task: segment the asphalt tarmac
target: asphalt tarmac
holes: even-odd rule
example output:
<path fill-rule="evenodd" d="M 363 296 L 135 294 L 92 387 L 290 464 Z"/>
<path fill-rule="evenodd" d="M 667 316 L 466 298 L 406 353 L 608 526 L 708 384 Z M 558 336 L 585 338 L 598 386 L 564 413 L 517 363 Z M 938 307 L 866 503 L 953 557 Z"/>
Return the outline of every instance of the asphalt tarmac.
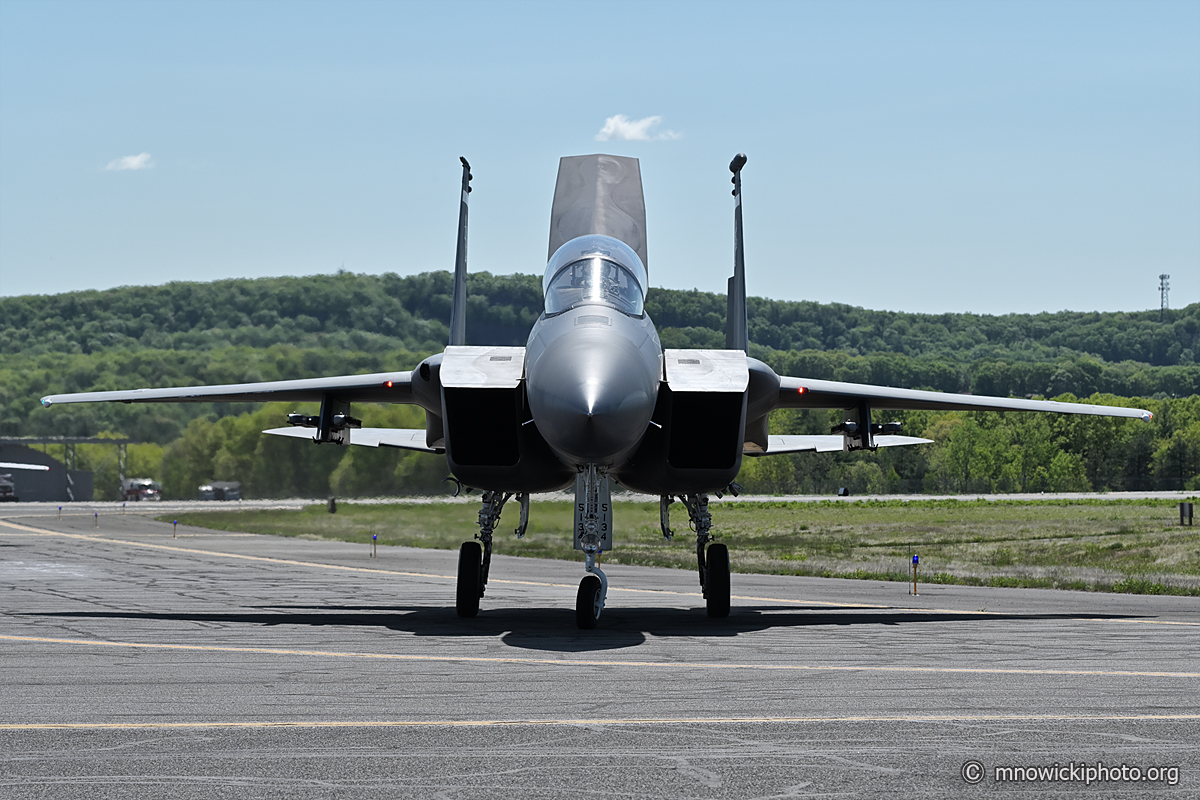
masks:
<path fill-rule="evenodd" d="M 498 557 L 477 619 L 458 619 L 453 609 L 456 552 L 380 547 L 376 559 L 364 545 L 180 529 L 140 516 L 78 514 L 9 508 L 0 522 L 0 797 L 155 797 L 688 798 L 1069 796 L 1074 797 L 1200 797 L 1200 599 L 927 585 L 914 597 L 903 583 L 734 574 L 733 612 L 725 621 L 707 618 L 693 572 L 614 565 L 606 569 L 612 588 L 598 630 L 577 631 L 572 609 L 582 564 Z M 1055 776 L 1023 774 L 1024 768 L 1057 766 Z"/>

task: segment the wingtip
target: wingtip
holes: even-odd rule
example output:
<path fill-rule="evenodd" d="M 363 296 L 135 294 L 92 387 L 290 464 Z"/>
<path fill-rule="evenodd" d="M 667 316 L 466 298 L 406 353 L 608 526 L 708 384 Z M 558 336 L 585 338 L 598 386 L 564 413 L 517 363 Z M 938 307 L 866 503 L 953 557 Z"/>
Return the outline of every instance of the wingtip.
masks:
<path fill-rule="evenodd" d="M 1142 416 L 1141 419 L 1146 422 L 1150 422 L 1153 420 L 1154 416 L 1153 412 L 1145 411 Z"/>
<path fill-rule="evenodd" d="M 49 396 L 41 398 L 40 403 L 45 407 L 50 407 L 53 403 L 52 397 Z"/>

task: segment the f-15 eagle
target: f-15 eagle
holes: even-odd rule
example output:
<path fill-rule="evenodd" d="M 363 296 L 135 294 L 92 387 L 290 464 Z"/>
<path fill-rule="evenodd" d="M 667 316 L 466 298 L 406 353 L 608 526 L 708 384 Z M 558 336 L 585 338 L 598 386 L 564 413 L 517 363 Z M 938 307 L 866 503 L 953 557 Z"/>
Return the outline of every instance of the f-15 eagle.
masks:
<path fill-rule="evenodd" d="M 856 451 L 929 442 L 901 434 L 897 423 L 874 421 L 876 411 L 917 409 L 1049 412 L 1152 419 L 1148 411 L 1119 407 L 952 394 L 777 375 L 767 364 L 749 356 L 741 202 L 743 153 L 731 161 L 735 241 L 733 274 L 729 281 L 725 349 L 664 349 L 644 306 L 648 285 L 645 210 L 639 161 L 633 158 L 597 154 L 562 158 L 551 211 L 548 261 L 543 275 L 544 311 L 532 327 L 525 347 L 472 346 L 466 342 L 466 251 L 471 168 L 464 157 L 449 347 L 406 371 L 231 385 L 79 393 L 44 397 L 42 405 L 95 402 L 186 402 L 319 401 L 318 415 L 290 414 L 287 426 L 264 432 L 331 444 L 393 447 L 444 455 L 455 480 L 482 493 L 478 535 L 460 548 L 455 609 L 464 618 L 477 615 L 488 579 L 494 532 L 504 505 L 515 497 L 520 507 L 519 537 L 525 531 L 531 494 L 575 488 L 574 541 L 586 561 L 576 600 L 576 619 L 580 628 L 596 627 L 606 600 L 607 580 L 598 561 L 614 544 L 610 484 L 659 497 L 662 532 L 670 540 L 669 506 L 680 501 L 694 529 L 699 576 L 709 617 L 725 617 L 730 611 L 730 564 L 727 546 L 713 541 L 708 495 L 731 490 L 743 458 L 801 452 Z M 768 426 L 771 411 L 788 408 L 843 409 L 845 419 L 826 435 L 771 435 Z M 350 413 L 355 402 L 417 404 L 427 412 L 424 430 L 366 428 Z"/>

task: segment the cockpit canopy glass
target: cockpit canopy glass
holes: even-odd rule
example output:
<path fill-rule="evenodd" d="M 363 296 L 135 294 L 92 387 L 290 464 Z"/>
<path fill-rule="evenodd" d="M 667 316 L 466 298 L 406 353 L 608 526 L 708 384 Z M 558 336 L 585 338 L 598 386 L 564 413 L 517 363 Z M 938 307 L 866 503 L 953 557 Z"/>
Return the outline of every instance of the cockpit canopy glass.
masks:
<path fill-rule="evenodd" d="M 568 241 L 557 250 L 548 263 L 544 278 L 545 311 L 547 315 L 557 314 L 579 305 L 594 304 L 606 305 L 633 316 L 642 316 L 647 274 L 644 266 L 634 250 L 615 238 L 601 235 L 587 235 Z"/>

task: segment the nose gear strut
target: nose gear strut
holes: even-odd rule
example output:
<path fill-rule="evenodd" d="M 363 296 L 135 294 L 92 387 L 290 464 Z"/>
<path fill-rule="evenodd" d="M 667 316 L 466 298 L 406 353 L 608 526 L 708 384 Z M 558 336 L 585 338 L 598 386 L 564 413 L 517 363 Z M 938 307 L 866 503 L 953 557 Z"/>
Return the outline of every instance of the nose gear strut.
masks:
<path fill-rule="evenodd" d="M 603 551 L 612 549 L 612 513 L 609 481 L 605 468 L 591 463 L 576 476 L 575 533 L 575 548 L 584 552 L 586 574 L 581 582 L 577 596 L 576 615 L 578 628 L 589 629 L 596 627 L 607 596 L 608 580 L 597 563 Z"/>

